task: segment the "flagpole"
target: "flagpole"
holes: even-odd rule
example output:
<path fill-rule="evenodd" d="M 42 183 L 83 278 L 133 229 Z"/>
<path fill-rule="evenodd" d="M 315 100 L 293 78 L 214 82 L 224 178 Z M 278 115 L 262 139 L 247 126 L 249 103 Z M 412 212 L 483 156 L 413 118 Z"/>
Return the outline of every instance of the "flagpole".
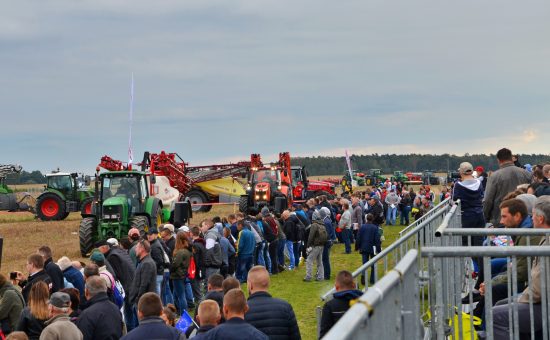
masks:
<path fill-rule="evenodd" d="M 131 75 L 130 97 L 129 123 L 129 130 L 128 151 L 128 169 L 131 170 L 132 168 L 133 157 L 132 142 L 132 133 L 133 113 L 134 91 L 134 80 L 133 71 Z"/>

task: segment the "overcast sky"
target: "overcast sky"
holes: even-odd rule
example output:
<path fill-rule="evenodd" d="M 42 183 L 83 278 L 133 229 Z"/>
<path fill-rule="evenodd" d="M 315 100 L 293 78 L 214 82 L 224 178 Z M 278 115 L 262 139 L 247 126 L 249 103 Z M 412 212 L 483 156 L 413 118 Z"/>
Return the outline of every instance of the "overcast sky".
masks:
<path fill-rule="evenodd" d="M 205 1 L 123 1 L 105 0 L 83 1 L 18 1 L 3 1 L 0 13 L 0 141 L 2 148 L 0 163 L 20 163 L 26 171 L 56 169 L 92 173 L 103 154 L 127 161 L 131 73 L 135 79 L 133 146 L 136 161 L 145 150 L 178 152 L 191 165 L 246 159 L 250 153 L 261 153 L 268 162 L 278 151 L 290 151 L 292 155 L 343 155 L 345 148 L 356 153 L 494 153 L 504 145 L 519 153 L 550 153 L 550 2 L 506 0 L 468 1 L 377 0 L 345 1 Z"/>

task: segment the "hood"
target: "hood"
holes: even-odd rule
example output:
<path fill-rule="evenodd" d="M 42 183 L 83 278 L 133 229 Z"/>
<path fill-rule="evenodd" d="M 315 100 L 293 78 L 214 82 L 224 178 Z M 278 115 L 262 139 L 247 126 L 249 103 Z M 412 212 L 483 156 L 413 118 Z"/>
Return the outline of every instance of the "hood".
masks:
<path fill-rule="evenodd" d="M 522 222 L 520 223 L 519 227 L 522 228 L 533 228 L 533 224 L 532 217 L 528 215 L 528 216 L 524 218 Z"/>
<path fill-rule="evenodd" d="M 467 180 L 459 182 L 456 182 L 456 185 L 459 185 L 471 191 L 478 191 L 481 185 L 481 181 L 477 179 L 472 179 L 474 180 Z"/>
<path fill-rule="evenodd" d="M 365 293 L 359 290 L 354 289 L 352 290 L 347 290 L 334 293 L 334 298 L 341 299 L 349 301 L 360 297 Z"/>

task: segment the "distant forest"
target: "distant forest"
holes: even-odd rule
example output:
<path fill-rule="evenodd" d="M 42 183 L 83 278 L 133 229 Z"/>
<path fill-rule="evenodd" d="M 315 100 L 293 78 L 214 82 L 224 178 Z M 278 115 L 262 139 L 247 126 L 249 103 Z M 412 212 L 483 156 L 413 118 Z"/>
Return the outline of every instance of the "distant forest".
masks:
<path fill-rule="evenodd" d="M 496 170 L 498 166 L 495 155 L 486 155 L 480 154 L 459 156 L 447 154 L 440 155 L 420 154 L 409 154 L 405 155 L 387 154 L 375 154 L 371 155 L 350 155 L 353 170 L 367 171 L 370 169 L 381 169 L 383 174 L 393 173 L 394 170 L 411 171 L 415 172 L 425 170 L 432 170 L 438 172 L 445 172 L 449 169 L 457 169 L 460 163 L 466 161 L 472 163 L 474 167 L 481 165 L 487 170 Z M 335 157 L 318 156 L 314 157 L 307 157 L 293 158 L 291 165 L 304 165 L 310 175 L 340 175 L 347 169 L 345 157 Z M 23 171 L 19 174 L 11 174 L 6 179 L 6 183 L 10 185 L 19 184 L 45 184 L 45 176 L 39 171 L 30 172 Z M 550 155 L 534 154 L 529 155 L 521 154 L 519 160 L 521 164 L 537 164 L 550 163 Z"/>
<path fill-rule="evenodd" d="M 446 154 L 441 155 L 421 154 L 409 154 L 405 155 L 387 154 L 375 154 L 371 155 L 350 155 L 353 170 L 367 171 L 370 169 L 381 169 L 383 174 L 392 173 L 397 170 L 417 172 L 425 170 L 432 170 L 436 172 L 444 172 L 457 169 L 460 163 L 466 161 L 470 162 L 474 167 L 482 165 L 487 171 L 498 169 L 498 164 L 495 155 L 474 154 L 474 155 L 467 154 L 461 156 Z M 333 157 L 318 156 L 314 157 L 292 158 L 292 164 L 305 166 L 310 175 L 338 175 L 343 173 L 347 168 L 345 157 Z M 523 154 L 518 157 L 521 164 L 541 164 L 550 162 L 550 155 L 536 154 Z"/>

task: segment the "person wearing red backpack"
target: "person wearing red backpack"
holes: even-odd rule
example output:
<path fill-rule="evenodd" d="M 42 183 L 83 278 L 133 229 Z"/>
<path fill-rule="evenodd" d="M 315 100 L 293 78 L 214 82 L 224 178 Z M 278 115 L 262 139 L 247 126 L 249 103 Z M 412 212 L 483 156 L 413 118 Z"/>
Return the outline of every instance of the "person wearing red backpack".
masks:
<path fill-rule="evenodd" d="M 174 289 L 174 296 L 175 304 L 179 314 L 181 315 L 188 307 L 185 289 L 185 280 L 187 276 L 192 255 L 188 248 L 189 248 L 189 242 L 184 232 L 178 232 L 176 236 L 176 240 L 170 272 L 170 279 L 172 280 Z"/>

